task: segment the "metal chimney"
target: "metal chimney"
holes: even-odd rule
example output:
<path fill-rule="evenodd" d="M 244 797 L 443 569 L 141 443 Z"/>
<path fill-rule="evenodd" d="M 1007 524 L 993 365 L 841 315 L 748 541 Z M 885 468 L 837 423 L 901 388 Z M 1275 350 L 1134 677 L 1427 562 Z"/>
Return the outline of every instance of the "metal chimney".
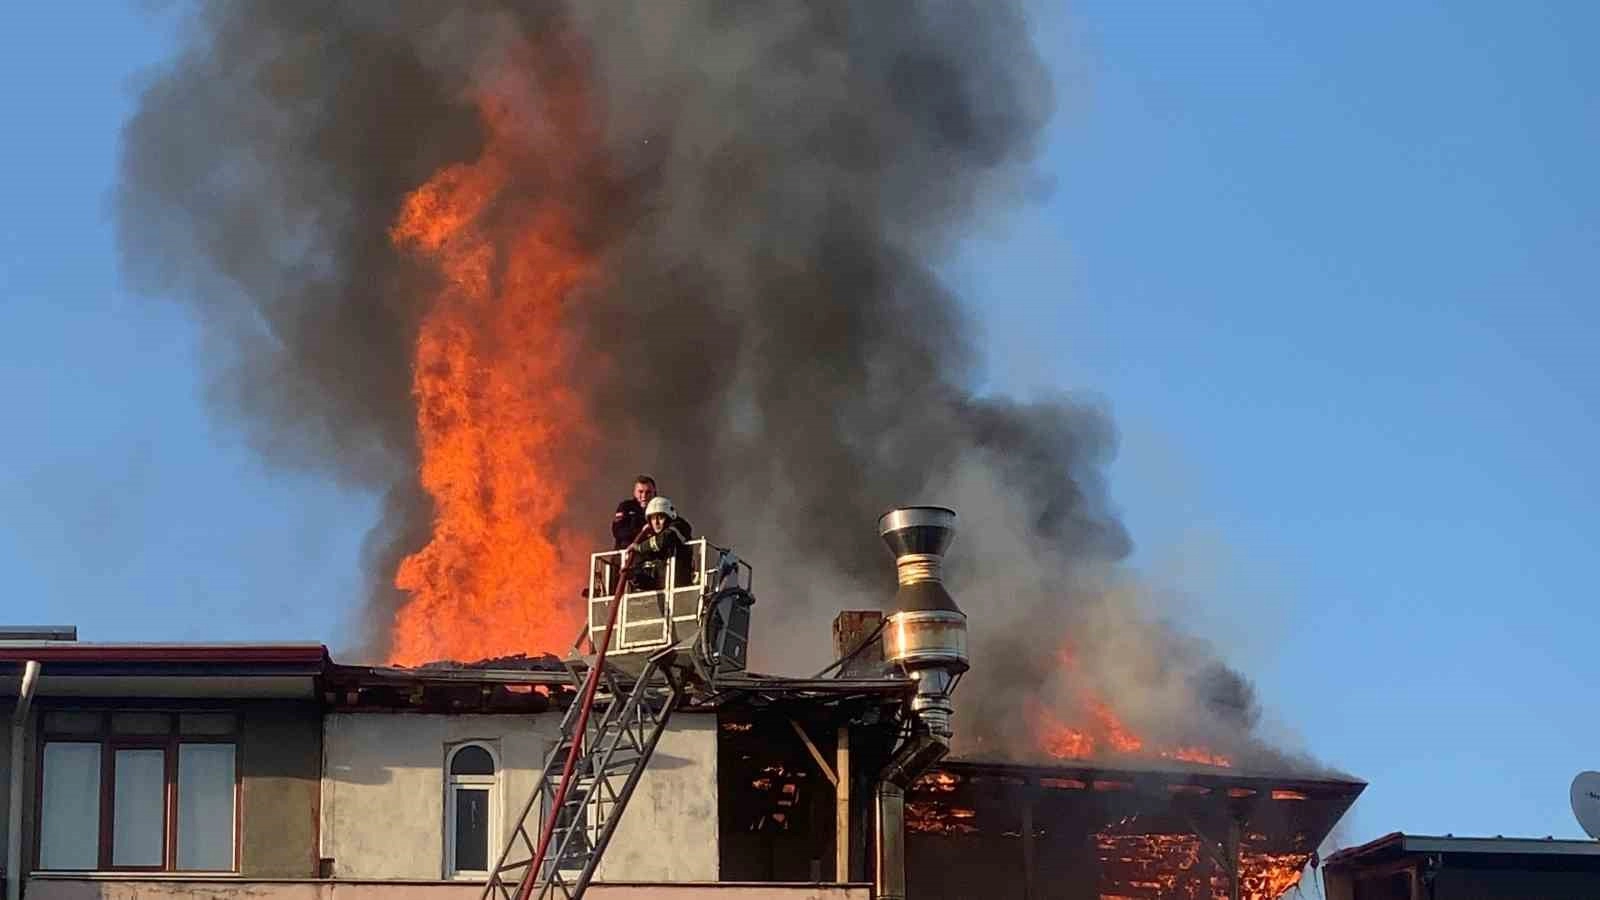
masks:
<path fill-rule="evenodd" d="M 969 668 L 966 643 L 966 618 L 946 589 L 942 579 L 943 557 L 953 538 L 954 510 L 939 506 L 912 506 L 893 509 L 879 519 L 880 534 L 895 556 L 899 586 L 883 635 L 885 663 L 900 668 L 917 683 L 917 693 L 912 702 L 912 710 L 930 733 L 946 740 L 951 735 L 952 693 L 959 676 Z"/>
<path fill-rule="evenodd" d="M 905 791 L 920 773 L 947 754 L 951 735 L 952 693 L 960 677 L 969 667 L 966 645 L 966 618 L 946 589 L 942 579 L 943 556 L 953 538 L 954 510 L 938 506 L 916 506 L 893 509 L 879 519 L 880 534 L 895 556 L 899 586 L 882 637 L 885 664 L 902 670 L 917 686 L 911 705 L 911 731 L 879 774 L 875 794 L 877 808 L 875 894 L 881 900 L 906 900 L 904 831 Z"/>

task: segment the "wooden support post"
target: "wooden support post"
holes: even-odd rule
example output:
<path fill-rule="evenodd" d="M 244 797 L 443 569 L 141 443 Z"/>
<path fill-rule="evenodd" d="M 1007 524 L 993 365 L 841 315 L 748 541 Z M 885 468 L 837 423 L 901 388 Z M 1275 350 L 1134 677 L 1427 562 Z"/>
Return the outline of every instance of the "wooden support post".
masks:
<path fill-rule="evenodd" d="M 1229 880 L 1229 894 L 1230 900 L 1241 900 L 1241 879 L 1240 875 L 1241 853 L 1241 833 L 1242 829 L 1239 817 L 1235 815 L 1230 820 L 1226 849 L 1227 857 L 1227 872 Z"/>
<path fill-rule="evenodd" d="M 836 776 L 836 810 L 835 881 L 841 883 L 850 882 L 850 850 L 851 792 L 849 748 L 849 726 L 840 726 L 837 731 L 835 772 Z"/>
<path fill-rule="evenodd" d="M 832 784 L 837 786 L 839 780 L 837 775 L 801 726 L 791 718 L 789 723 L 796 734 L 800 739 L 823 775 Z"/>
<path fill-rule="evenodd" d="M 1036 886 L 1036 857 L 1034 815 L 1034 799 L 1031 793 L 1024 797 L 1021 809 L 1022 821 L 1022 841 L 1024 876 L 1024 900 L 1039 900 L 1040 895 Z"/>

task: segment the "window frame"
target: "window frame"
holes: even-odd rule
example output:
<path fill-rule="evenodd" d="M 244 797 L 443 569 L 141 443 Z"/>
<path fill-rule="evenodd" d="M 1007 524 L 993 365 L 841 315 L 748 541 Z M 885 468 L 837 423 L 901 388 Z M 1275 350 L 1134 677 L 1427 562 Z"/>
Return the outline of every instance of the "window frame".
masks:
<path fill-rule="evenodd" d="M 237 875 L 240 871 L 242 835 L 242 783 L 240 710 L 223 708 L 96 706 L 49 706 L 40 709 L 34 744 L 34 808 L 30 873 L 98 873 L 105 872 Z M 99 801 L 96 865 L 88 869 L 42 869 L 45 747 L 51 743 L 88 743 L 100 746 Z M 233 747 L 232 852 L 228 869 L 181 869 L 177 867 L 178 813 L 178 767 L 180 746 L 189 744 L 226 745 Z M 163 751 L 162 822 L 162 863 L 154 866 L 114 865 L 115 761 L 118 750 L 159 749 Z M 111 723 L 117 713 L 158 713 L 171 717 L 166 734 L 140 734 L 116 733 Z M 180 715 L 193 714 L 226 714 L 233 717 L 232 733 L 183 735 Z M 90 713 L 99 717 L 95 731 L 52 732 L 47 729 L 50 714 L 58 712 Z"/>
<path fill-rule="evenodd" d="M 443 843 L 444 847 L 443 878 L 450 881 L 486 881 L 496 861 L 503 830 L 501 794 L 504 768 L 495 742 L 478 739 L 447 745 L 442 769 L 444 790 Z M 456 864 L 456 840 L 457 792 L 462 789 L 486 790 L 488 803 L 486 845 L 486 870 L 458 870 Z M 451 770 L 456 756 L 464 750 L 473 747 L 482 749 L 489 755 L 494 771 L 492 775 L 454 775 Z"/>

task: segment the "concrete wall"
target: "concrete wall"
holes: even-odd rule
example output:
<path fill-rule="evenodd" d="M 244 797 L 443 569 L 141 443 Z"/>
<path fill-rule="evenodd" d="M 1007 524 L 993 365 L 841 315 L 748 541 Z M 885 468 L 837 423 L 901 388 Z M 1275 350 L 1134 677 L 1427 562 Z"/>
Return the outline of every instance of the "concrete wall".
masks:
<path fill-rule="evenodd" d="M 476 900 L 483 889 L 480 884 L 317 882 L 285 882 L 135 879 L 97 880 L 62 878 L 39 879 L 30 884 L 27 900 L 443 900 Z M 862 885 L 703 884 L 614 884 L 593 886 L 585 896 L 599 900 L 692 900 L 710 895 L 735 900 L 870 900 L 870 887 Z"/>
<path fill-rule="evenodd" d="M 450 748 L 469 741 L 483 741 L 496 749 L 501 768 L 499 805 L 504 832 L 492 843 L 492 855 L 511 833 L 512 820 L 532 791 L 545 755 L 557 739 L 558 713 L 533 716 L 455 716 L 383 713 L 335 713 L 324 718 L 321 855 L 333 859 L 332 876 L 342 879 L 440 879 L 444 872 L 444 763 Z M 714 881 L 717 877 L 716 728 L 711 717 L 680 716 L 663 738 L 607 854 L 602 879 Z"/>
<path fill-rule="evenodd" d="M 719 815 L 717 797 L 717 719 L 709 715 L 677 715 L 664 733 L 606 852 L 597 875 L 600 880 L 665 881 L 715 881 L 719 876 Z"/>
<path fill-rule="evenodd" d="M 241 817 L 240 874 L 255 878 L 311 878 L 317 875 L 319 817 L 317 812 L 321 786 L 321 710 L 313 705 L 248 707 L 241 718 L 239 757 L 241 784 Z"/>

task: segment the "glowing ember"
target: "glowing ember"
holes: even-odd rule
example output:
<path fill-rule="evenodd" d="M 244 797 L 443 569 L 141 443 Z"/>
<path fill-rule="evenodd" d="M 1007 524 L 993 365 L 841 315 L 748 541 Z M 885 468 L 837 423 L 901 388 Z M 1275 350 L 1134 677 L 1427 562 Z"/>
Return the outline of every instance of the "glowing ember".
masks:
<path fill-rule="evenodd" d="M 941 804 L 930 802 L 907 801 L 905 805 L 905 826 L 908 831 L 929 834 L 952 835 L 978 833 L 979 829 L 974 823 L 976 811 L 970 808 L 956 807 L 947 807 Z"/>
<path fill-rule="evenodd" d="M 1232 763 L 1230 758 L 1220 754 L 1214 753 L 1202 747 L 1192 746 L 1180 746 L 1168 751 L 1162 751 L 1158 754 L 1163 758 L 1218 767 L 1231 767 Z"/>
<path fill-rule="evenodd" d="M 1195 835 L 1166 833 L 1118 834 L 1107 831 L 1096 834 L 1096 848 L 1101 865 L 1099 900 L 1135 900 L 1177 898 L 1184 900 L 1227 900 L 1230 888 L 1228 874 Z M 1240 897 L 1244 900 L 1276 900 L 1299 883 L 1309 853 L 1267 853 L 1246 849 L 1241 852 L 1239 869 Z"/>
<path fill-rule="evenodd" d="M 959 776 L 937 769 L 927 771 L 912 782 L 911 789 L 917 791 L 944 792 L 953 792 L 961 780 Z"/>
<path fill-rule="evenodd" d="M 410 596 L 393 620 L 391 660 L 406 665 L 437 659 L 475 659 L 515 652 L 564 651 L 582 617 L 572 580 L 589 548 L 586 541 L 562 530 L 568 487 L 584 474 L 592 430 L 583 399 L 574 391 L 576 354 L 562 311 L 576 289 L 593 279 L 593 266 L 575 236 L 576 217 L 553 188 L 543 194 L 513 181 L 524 172 L 542 172 L 551 181 L 578 173 L 596 142 L 583 91 L 569 73 L 542 71 L 506 79 L 478 97 L 486 141 L 477 160 L 444 168 L 408 197 L 391 231 L 392 240 L 437 271 L 440 280 L 416 336 L 412 387 L 422 461 L 419 479 L 435 503 L 432 540 L 401 562 L 394 583 Z M 518 96 L 535 80 L 541 96 Z M 539 128 L 526 120 L 536 108 Z"/>
<path fill-rule="evenodd" d="M 1241 853 L 1240 877 L 1241 885 L 1241 897 L 1251 900 L 1275 900 L 1300 883 L 1304 868 L 1309 858 L 1309 854 L 1285 854 L 1257 853 L 1246 851 Z"/>

